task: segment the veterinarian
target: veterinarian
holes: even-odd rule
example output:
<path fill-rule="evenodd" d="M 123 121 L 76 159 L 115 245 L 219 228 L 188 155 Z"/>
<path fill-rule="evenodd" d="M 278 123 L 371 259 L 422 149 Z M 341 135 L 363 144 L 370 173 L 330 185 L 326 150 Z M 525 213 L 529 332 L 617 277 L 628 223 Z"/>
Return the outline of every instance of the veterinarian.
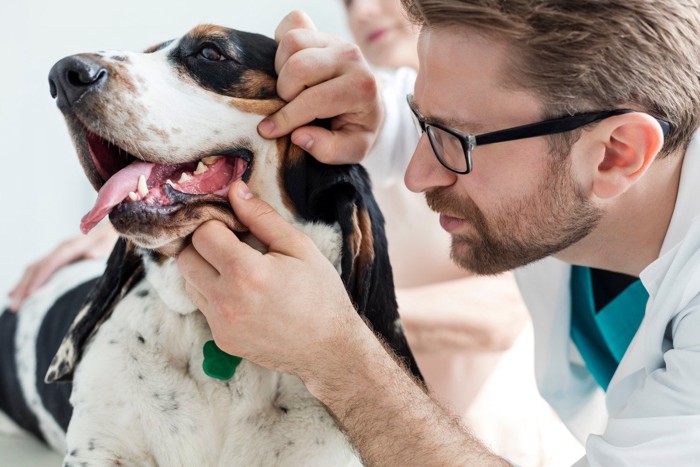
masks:
<path fill-rule="evenodd" d="M 700 177 L 700 147 L 696 131 L 700 123 L 700 6 L 697 2 L 662 0 L 610 0 L 604 1 L 532 0 L 403 0 L 412 17 L 423 26 L 418 45 L 420 64 L 414 95 L 408 99 L 423 133 L 404 177 L 409 189 L 425 193 L 429 205 L 440 214 L 440 223 L 452 236 L 452 256 L 459 265 L 486 275 L 518 267 L 519 283 L 535 325 L 536 371 L 541 392 L 575 434 L 587 443 L 583 466 L 697 465 L 700 454 Z M 310 241 L 239 183 L 233 185 L 229 198 L 240 220 L 270 249 L 263 255 L 242 243 L 219 222 L 204 223 L 178 261 L 193 300 L 206 315 L 218 344 L 226 351 L 279 370 L 297 374 L 338 419 L 368 465 L 506 465 L 426 395 L 374 337 L 355 312 L 335 271 Z M 357 162 L 370 150 L 383 117 L 377 85 L 357 50 L 316 32 L 300 15 L 291 15 L 278 27 L 278 91 L 291 103 L 258 127 L 263 136 L 274 137 L 293 129 L 292 140 L 326 162 Z M 332 131 L 303 126 L 316 117 L 334 117 Z"/>
<path fill-rule="evenodd" d="M 477 436 L 497 453 L 523 465 L 562 465 L 580 456 L 581 449 L 538 394 L 532 369 L 533 363 L 532 327 L 512 273 L 508 272 L 495 276 L 477 276 L 453 263 L 449 257 L 451 235 L 440 226 L 439 215 L 426 205 L 423 194 L 411 192 L 403 182 L 403 175 L 420 136 L 411 122 L 412 114 L 405 100 L 406 94 L 412 92 L 418 66 L 417 42 L 419 29 L 408 20 L 399 0 L 343 0 L 348 24 L 353 37 L 377 78 L 385 113 L 384 124 L 370 154 L 362 161 L 372 178 L 374 195 L 383 213 L 402 324 L 411 348 L 433 397 L 444 405 L 449 412 L 459 417 Z M 416 248 L 416 239 L 420 239 L 421 248 Z"/>

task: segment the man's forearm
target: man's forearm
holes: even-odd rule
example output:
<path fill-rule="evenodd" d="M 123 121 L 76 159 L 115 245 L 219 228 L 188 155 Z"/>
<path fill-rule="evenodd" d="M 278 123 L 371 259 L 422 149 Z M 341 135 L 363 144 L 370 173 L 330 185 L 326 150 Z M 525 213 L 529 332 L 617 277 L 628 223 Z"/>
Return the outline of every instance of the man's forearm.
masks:
<path fill-rule="evenodd" d="M 359 336 L 355 335 L 358 341 L 335 346 L 320 372 L 308 378 L 307 384 L 312 393 L 325 404 L 341 425 L 359 452 L 365 464 L 371 466 L 391 466 L 428 465 L 440 466 L 475 465 L 509 465 L 506 461 L 494 455 L 466 430 L 461 424 L 430 397 L 394 359 L 376 339 L 369 330 L 362 330 Z"/>

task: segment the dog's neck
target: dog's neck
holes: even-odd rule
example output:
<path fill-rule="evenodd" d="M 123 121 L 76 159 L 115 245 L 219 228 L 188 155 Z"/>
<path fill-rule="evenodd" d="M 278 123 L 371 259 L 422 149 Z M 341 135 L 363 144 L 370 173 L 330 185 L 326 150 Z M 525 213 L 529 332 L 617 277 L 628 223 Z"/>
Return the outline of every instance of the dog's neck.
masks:
<path fill-rule="evenodd" d="M 158 294 L 167 307 L 177 313 L 185 315 L 194 312 L 197 308 L 186 293 L 185 282 L 177 266 L 176 257 L 168 257 L 143 248 L 136 248 L 137 253 L 141 255 L 146 273 L 146 279 Z M 340 274 L 340 262 L 341 252 L 338 238 L 341 234 L 338 225 L 332 226 L 321 224 L 295 223 L 293 224 L 311 238 L 322 253 L 336 268 Z M 256 238 L 249 234 L 244 234 L 240 236 L 244 242 L 259 251 L 264 253 L 268 250 Z"/>
<path fill-rule="evenodd" d="M 176 258 L 153 255 L 149 250 L 138 250 L 142 257 L 146 273 L 145 277 L 152 287 L 158 294 L 160 298 L 169 308 L 177 313 L 185 315 L 197 310 L 197 308 L 192 302 L 186 292 L 184 279 L 177 267 Z"/>

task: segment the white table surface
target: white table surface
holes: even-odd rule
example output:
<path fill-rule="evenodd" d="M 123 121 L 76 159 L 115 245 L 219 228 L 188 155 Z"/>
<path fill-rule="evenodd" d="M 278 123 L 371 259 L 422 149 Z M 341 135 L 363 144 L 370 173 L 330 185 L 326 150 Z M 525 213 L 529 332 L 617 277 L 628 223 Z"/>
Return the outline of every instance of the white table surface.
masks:
<path fill-rule="evenodd" d="M 58 453 L 51 450 L 46 446 L 40 442 L 26 435 L 6 436 L 0 435 L 0 467 L 61 467 L 63 456 Z"/>

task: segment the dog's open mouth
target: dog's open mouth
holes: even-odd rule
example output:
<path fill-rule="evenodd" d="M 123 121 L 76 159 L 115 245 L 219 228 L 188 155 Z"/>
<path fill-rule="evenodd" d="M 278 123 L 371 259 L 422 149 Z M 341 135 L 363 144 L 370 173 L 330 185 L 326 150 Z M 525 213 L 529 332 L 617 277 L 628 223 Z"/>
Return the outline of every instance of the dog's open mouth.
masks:
<path fill-rule="evenodd" d="M 99 191 L 96 203 L 81 221 L 81 230 L 86 234 L 116 207 L 124 204 L 138 203 L 139 209 L 157 211 L 165 213 L 193 198 L 208 195 L 225 197 L 229 186 L 236 180 L 243 178 L 251 162 L 250 152 L 243 149 L 208 156 L 192 162 L 169 165 L 145 162 L 137 158 L 94 133 L 87 131 L 87 146 L 97 171 L 105 182 Z"/>

